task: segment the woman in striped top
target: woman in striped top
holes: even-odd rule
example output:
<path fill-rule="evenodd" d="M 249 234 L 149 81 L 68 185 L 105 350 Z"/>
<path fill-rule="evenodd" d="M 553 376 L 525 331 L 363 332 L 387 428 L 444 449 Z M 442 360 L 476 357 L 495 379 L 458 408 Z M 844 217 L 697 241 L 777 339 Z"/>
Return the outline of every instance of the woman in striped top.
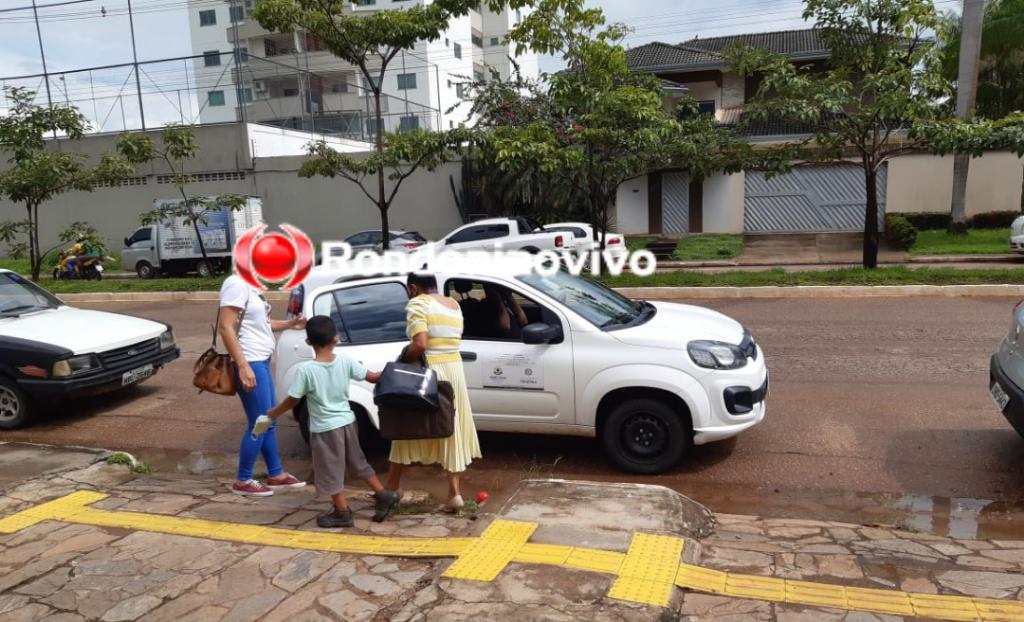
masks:
<path fill-rule="evenodd" d="M 463 506 L 458 475 L 464 471 L 474 458 L 481 458 L 481 452 L 472 414 L 460 352 L 463 318 L 458 302 L 437 292 L 437 284 L 434 275 L 413 273 L 409 277 L 407 283 L 410 300 L 407 306 L 407 333 L 411 343 L 406 352 L 407 361 L 415 361 L 425 354 L 428 366 L 436 371 L 438 379 L 450 382 L 454 390 L 455 411 L 454 434 L 448 438 L 399 441 L 392 441 L 388 489 L 398 491 L 403 465 L 418 463 L 425 465 L 439 464 L 445 469 L 449 484 L 449 494 L 445 509 L 450 512 L 458 512 Z"/>

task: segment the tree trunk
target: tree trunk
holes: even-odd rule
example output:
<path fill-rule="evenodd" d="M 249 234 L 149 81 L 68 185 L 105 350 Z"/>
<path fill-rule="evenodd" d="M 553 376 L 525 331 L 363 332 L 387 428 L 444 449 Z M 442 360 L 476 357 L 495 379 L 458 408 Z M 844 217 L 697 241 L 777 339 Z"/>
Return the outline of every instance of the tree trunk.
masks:
<path fill-rule="evenodd" d="M 193 227 L 196 234 L 199 245 L 201 255 L 205 261 L 207 258 L 207 253 L 205 248 L 205 244 L 201 236 L 199 227 L 198 218 L 193 221 Z"/>
<path fill-rule="evenodd" d="M 957 86 L 956 114 L 959 118 L 967 120 L 973 116 L 976 96 L 979 59 L 986 0 L 964 0 L 959 59 Z M 951 202 L 951 218 L 949 228 L 950 233 L 966 234 L 966 197 L 967 181 L 970 164 L 970 156 L 957 154 L 954 160 L 953 192 Z"/>
<path fill-rule="evenodd" d="M 1024 178 L 1022 178 L 1021 193 L 1020 204 L 1020 208 L 1021 212 L 1024 212 Z"/>
<path fill-rule="evenodd" d="M 866 201 L 865 221 L 863 247 L 863 267 L 867 269 L 876 269 L 878 264 L 879 238 L 878 215 L 877 182 L 877 170 L 872 166 L 865 167 Z"/>
<path fill-rule="evenodd" d="M 28 217 L 29 228 L 28 232 L 29 242 L 29 253 L 31 277 L 32 281 L 39 281 L 41 270 L 41 258 L 39 255 L 39 250 L 37 233 L 38 225 L 36 218 L 36 212 L 32 203 L 29 201 L 26 205 Z"/>
<path fill-rule="evenodd" d="M 377 169 L 378 185 L 378 207 L 381 213 L 382 239 L 382 251 L 388 251 L 390 246 L 390 240 L 388 216 L 388 208 L 385 187 L 385 173 L 382 161 L 384 151 L 383 140 L 383 124 L 381 102 L 381 93 L 379 88 L 375 88 L 373 92 L 374 96 L 376 133 L 375 140 L 376 151 L 381 161 Z"/>

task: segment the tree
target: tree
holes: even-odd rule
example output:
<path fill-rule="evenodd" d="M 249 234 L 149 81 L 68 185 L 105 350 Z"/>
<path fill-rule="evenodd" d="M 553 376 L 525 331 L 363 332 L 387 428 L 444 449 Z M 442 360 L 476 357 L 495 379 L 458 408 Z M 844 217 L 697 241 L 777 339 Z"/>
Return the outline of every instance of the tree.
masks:
<path fill-rule="evenodd" d="M 1024 0 L 991 0 L 986 11 L 982 25 L 981 47 L 976 102 L 977 115 L 991 119 L 999 119 L 1018 111 L 1024 110 Z M 956 79 L 959 61 L 960 40 L 962 35 L 962 27 L 959 15 L 948 14 L 943 47 L 946 53 L 943 65 L 944 73 L 949 80 Z M 1021 211 L 1024 211 L 1024 186 L 1022 186 L 1021 201 Z"/>
<path fill-rule="evenodd" d="M 959 51 L 960 59 L 957 76 L 956 101 L 956 115 L 962 119 L 969 120 L 974 114 L 983 20 L 986 0 L 964 0 L 960 47 Z M 966 194 L 970 163 L 970 155 L 958 152 L 954 157 L 953 186 L 951 204 L 951 216 L 949 228 L 950 233 L 966 234 L 967 229 L 966 216 Z"/>
<path fill-rule="evenodd" d="M 238 211 L 246 204 L 246 196 L 227 193 L 209 197 L 192 196 L 187 190 L 193 178 L 186 171 L 187 164 L 198 156 L 199 150 L 192 127 L 180 125 L 169 125 L 161 133 L 161 147 L 145 134 L 122 134 L 118 140 L 119 151 L 136 164 L 154 161 L 159 161 L 169 169 L 175 186 L 181 199 L 165 202 L 152 210 L 142 214 L 140 220 L 145 225 L 170 222 L 180 218 L 184 225 L 193 227 L 202 257 L 208 268 L 213 272 L 213 265 L 208 262 L 206 247 L 199 228 L 206 225 L 211 212 L 225 210 Z"/>
<path fill-rule="evenodd" d="M 542 0 L 537 7 L 510 35 L 510 40 L 543 54 L 561 54 L 568 66 L 561 72 L 544 76 L 544 83 L 491 81 L 474 85 L 475 97 L 473 112 L 481 118 L 476 142 L 481 153 L 503 170 L 525 178 L 539 174 L 570 193 L 569 201 L 581 201 L 588 219 L 598 232 L 607 232 L 618 189 L 623 182 L 654 170 L 670 166 L 690 169 L 692 178 L 699 180 L 714 170 L 737 171 L 750 163 L 755 151 L 730 131 L 717 125 L 711 115 L 700 115 L 692 105 L 679 109 L 666 101 L 661 82 L 655 76 L 631 72 L 621 42 L 628 30 L 622 25 L 606 25 L 602 11 L 584 8 L 582 0 Z"/>
<path fill-rule="evenodd" d="M 0 149 L 8 155 L 9 168 L 0 173 L 0 196 L 25 206 L 27 218 L 23 221 L 0 223 L 0 241 L 7 243 L 15 254 L 27 252 L 30 262 L 32 280 L 39 280 L 44 255 L 39 238 L 39 208 L 57 196 L 73 191 L 91 192 L 98 184 L 116 183 L 134 174 L 134 164 L 121 154 L 103 154 L 95 166 L 87 166 L 86 155 L 53 148 L 46 138 L 48 134 L 61 134 L 65 140 L 80 140 L 89 127 L 86 120 L 75 107 L 58 105 L 44 107 L 34 104 L 35 93 L 22 88 L 4 88 L 10 104 L 7 115 L 0 117 Z"/>
<path fill-rule="evenodd" d="M 329 52 L 356 67 L 373 99 L 375 155 L 363 161 L 338 153 L 323 142 L 311 146 L 310 153 L 317 162 L 303 168 L 308 172 L 343 177 L 357 184 L 380 211 L 384 250 L 389 248 L 389 231 L 388 209 L 402 180 L 415 171 L 416 166 L 395 169 L 391 163 L 402 162 L 396 156 L 403 151 L 416 162 L 434 162 L 447 151 L 445 138 L 428 138 L 426 132 L 415 133 L 410 139 L 388 136 L 384 129 L 382 106 L 382 85 L 389 64 L 402 50 L 412 50 L 418 41 L 438 39 L 452 18 L 464 16 L 482 4 L 498 10 L 506 3 L 495 0 L 438 0 L 405 8 L 359 12 L 352 12 L 352 0 L 257 0 L 254 18 L 265 28 L 281 32 L 303 31 L 318 38 Z M 387 177 L 397 182 L 389 196 L 386 186 Z M 512 6 L 524 6 L 527 0 L 510 0 Z M 432 146 L 441 150 L 435 154 L 423 151 Z M 372 179 L 376 186 L 371 193 L 367 185 Z"/>
<path fill-rule="evenodd" d="M 808 126 L 808 137 L 796 144 L 800 147 L 814 147 L 803 152 L 813 162 L 840 161 L 851 151 L 859 159 L 865 176 L 866 201 L 864 225 L 863 264 L 865 268 L 877 268 L 879 233 L 877 178 L 880 168 L 893 157 L 916 151 L 933 150 L 926 140 L 910 131 L 914 124 L 928 124 L 951 115 L 948 107 L 939 102 L 952 93 L 952 84 L 941 74 L 940 53 L 928 36 L 943 26 L 930 0 L 807 0 L 803 18 L 815 20 L 819 33 L 833 53 L 824 72 L 809 67 L 797 68 L 786 57 L 748 48 L 736 48 L 729 51 L 730 62 L 744 75 L 759 74 L 763 76 L 757 95 L 747 108 L 748 119 L 780 118 Z M 941 125 L 947 131 L 954 126 Z"/>

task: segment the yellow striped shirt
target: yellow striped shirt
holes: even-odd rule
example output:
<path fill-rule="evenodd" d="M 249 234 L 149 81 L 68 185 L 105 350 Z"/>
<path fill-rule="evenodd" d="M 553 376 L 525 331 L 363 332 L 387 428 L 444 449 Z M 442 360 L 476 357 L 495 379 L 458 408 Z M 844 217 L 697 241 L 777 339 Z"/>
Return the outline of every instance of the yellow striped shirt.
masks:
<path fill-rule="evenodd" d="M 407 320 L 407 334 L 410 339 L 426 331 L 428 338 L 426 354 L 430 361 L 438 363 L 460 360 L 459 351 L 463 329 L 463 317 L 460 308 L 451 309 L 430 295 L 421 295 L 409 301 L 406 308 Z"/>

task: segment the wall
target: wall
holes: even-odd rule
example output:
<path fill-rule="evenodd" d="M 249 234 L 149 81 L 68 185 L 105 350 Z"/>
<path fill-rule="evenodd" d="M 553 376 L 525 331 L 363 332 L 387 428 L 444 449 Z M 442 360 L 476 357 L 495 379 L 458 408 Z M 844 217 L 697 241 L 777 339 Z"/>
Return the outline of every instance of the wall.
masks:
<path fill-rule="evenodd" d="M 330 136 L 312 135 L 310 133 L 256 124 L 248 124 L 248 138 L 250 146 L 250 152 L 254 158 L 279 157 L 306 153 L 307 147 L 312 140 L 325 140 L 331 147 L 340 152 L 351 153 L 372 150 L 373 144 Z"/>
<path fill-rule="evenodd" d="M 646 175 L 623 183 L 618 189 L 616 202 L 615 227 L 617 232 L 626 234 L 645 233 L 649 231 L 648 211 L 648 179 Z"/>
<path fill-rule="evenodd" d="M 952 188 L 953 156 L 942 157 L 921 154 L 900 157 L 890 161 L 887 197 L 887 212 L 948 212 L 950 208 Z M 987 211 L 1019 211 L 1020 205 L 1022 176 L 1024 172 L 1024 161 L 1009 153 L 993 152 L 971 160 L 966 206 L 968 216 Z"/>
<path fill-rule="evenodd" d="M 721 105 L 722 108 L 733 108 L 743 106 L 745 102 L 745 83 L 744 78 L 733 72 L 727 72 L 723 74 L 722 86 Z"/>
<path fill-rule="evenodd" d="M 705 179 L 703 187 L 703 232 L 708 233 L 742 233 L 744 216 L 744 188 L 745 174 L 740 173 L 730 175 L 722 174 L 715 174 Z"/>

